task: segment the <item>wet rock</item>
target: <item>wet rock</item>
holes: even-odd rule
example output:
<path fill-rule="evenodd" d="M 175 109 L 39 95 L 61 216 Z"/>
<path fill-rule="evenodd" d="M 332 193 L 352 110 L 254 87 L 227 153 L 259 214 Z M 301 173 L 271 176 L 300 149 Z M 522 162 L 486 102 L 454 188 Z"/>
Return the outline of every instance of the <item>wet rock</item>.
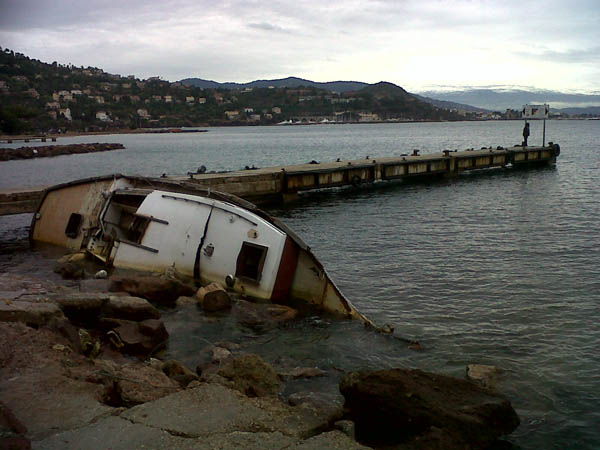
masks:
<path fill-rule="evenodd" d="M 62 278 L 72 280 L 77 280 L 85 278 L 85 273 L 84 268 L 80 265 L 75 263 L 69 262 L 63 262 L 65 263 L 60 263 L 53 269 L 55 273 L 59 274 Z"/>
<path fill-rule="evenodd" d="M 175 360 L 169 360 L 164 363 L 162 367 L 162 371 L 171 379 L 175 380 L 177 382 L 183 387 L 187 386 L 192 381 L 198 380 L 198 376 L 180 362 Z"/>
<path fill-rule="evenodd" d="M 109 295 L 104 293 L 65 293 L 51 298 L 59 305 L 63 312 L 72 322 L 82 324 L 92 325 L 96 323 L 105 304 L 109 299 Z"/>
<path fill-rule="evenodd" d="M 232 354 L 231 351 L 226 348 L 224 348 L 220 346 L 214 346 L 211 350 L 211 360 L 213 363 L 215 362 L 219 363 L 228 359 L 231 358 Z"/>
<path fill-rule="evenodd" d="M 50 322 L 55 319 L 64 319 L 63 313 L 59 306 L 53 303 L 41 301 L 16 301 L 0 299 L 0 322 L 20 322 L 27 325 L 37 327 Z"/>
<path fill-rule="evenodd" d="M 172 306 L 180 296 L 190 296 L 195 294 L 196 290 L 193 286 L 182 283 L 181 281 L 163 276 L 145 275 L 133 275 L 125 277 L 113 277 L 111 281 L 110 288 L 111 292 L 126 292 L 133 296 L 144 298 L 156 304 Z"/>
<path fill-rule="evenodd" d="M 139 322 L 130 321 L 118 319 L 104 319 L 101 323 L 103 329 L 108 331 L 112 330 L 117 334 L 122 344 L 121 350 L 125 353 L 143 356 L 147 356 L 152 354 L 165 345 L 169 335 L 162 321 L 154 319 L 150 319 Z"/>
<path fill-rule="evenodd" d="M 329 423 L 335 422 L 343 417 L 343 407 L 344 401 L 342 396 L 338 394 L 334 395 L 324 393 L 308 392 L 298 392 L 291 394 L 288 398 L 288 403 L 292 406 L 306 408 L 310 409 L 317 413 L 320 417 L 326 417 Z"/>
<path fill-rule="evenodd" d="M 442 430 L 435 435 L 445 439 L 438 448 L 486 448 L 502 435 L 512 432 L 519 424 L 519 419 L 509 401 L 504 397 L 468 381 L 418 370 L 398 369 L 370 372 L 356 372 L 345 375 L 340 384 L 340 390 L 345 398 L 345 406 L 349 416 L 356 424 L 356 435 L 358 440 L 368 445 L 397 445 L 403 443 L 419 447 L 418 439 L 432 439 L 432 430 Z"/>
<path fill-rule="evenodd" d="M 486 388 L 494 390 L 498 379 L 499 374 L 501 373 L 500 369 L 494 366 L 486 365 L 471 364 L 466 366 L 466 378 L 477 383 Z"/>
<path fill-rule="evenodd" d="M 251 328 L 264 329 L 274 328 L 282 323 L 286 322 L 295 318 L 297 314 L 297 310 L 283 305 L 273 304 L 261 304 L 253 303 L 243 300 L 238 300 L 233 304 L 232 313 L 240 324 L 247 326 Z"/>
<path fill-rule="evenodd" d="M 196 292 L 196 297 L 199 303 L 206 312 L 216 312 L 230 309 L 232 304 L 231 298 L 222 286 L 217 283 L 212 283 L 204 287 L 202 287 Z"/>
<path fill-rule="evenodd" d="M 214 381 L 239 391 L 249 397 L 276 396 L 279 392 L 281 387 L 281 383 L 273 367 L 257 355 L 253 354 L 248 354 L 236 357 L 224 363 L 222 367 L 216 372 L 217 377 L 211 376 L 207 381 Z"/>
<path fill-rule="evenodd" d="M 115 295 L 109 297 L 108 301 L 103 305 L 102 312 L 103 316 L 113 318 L 137 321 L 142 321 L 148 319 L 156 319 L 160 318 L 160 312 L 145 299 L 139 297 L 125 296 L 113 296 Z"/>
<path fill-rule="evenodd" d="M 181 296 L 176 300 L 176 304 L 175 302 L 176 307 L 180 307 L 198 304 L 196 298 L 188 296 Z"/>

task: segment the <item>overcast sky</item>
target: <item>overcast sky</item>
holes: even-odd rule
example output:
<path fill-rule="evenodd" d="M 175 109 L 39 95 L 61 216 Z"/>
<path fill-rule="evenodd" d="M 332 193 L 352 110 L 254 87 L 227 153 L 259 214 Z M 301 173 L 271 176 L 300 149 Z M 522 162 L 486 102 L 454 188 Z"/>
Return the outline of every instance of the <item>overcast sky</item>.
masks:
<path fill-rule="evenodd" d="M 433 86 L 515 85 L 576 92 L 600 92 L 600 0 L 456 1 L 412 0 L 289 1 L 271 0 L 0 0 L 0 46 L 46 62 L 99 67 L 111 73 L 141 77 L 159 76 L 173 82 L 187 77 L 239 82 L 296 76 L 317 81 L 352 80 L 367 82 L 390 81 L 414 92 Z"/>

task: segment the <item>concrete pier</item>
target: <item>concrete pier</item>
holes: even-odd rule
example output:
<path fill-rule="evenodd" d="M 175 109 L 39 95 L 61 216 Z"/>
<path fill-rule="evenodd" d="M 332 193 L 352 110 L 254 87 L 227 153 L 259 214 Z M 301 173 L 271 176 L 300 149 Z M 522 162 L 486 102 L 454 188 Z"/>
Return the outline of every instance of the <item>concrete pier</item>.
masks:
<path fill-rule="evenodd" d="M 264 203 L 270 201 L 290 201 L 296 199 L 299 192 L 311 190 L 347 186 L 357 186 L 361 184 L 424 177 L 456 177 L 463 173 L 478 170 L 534 165 L 555 164 L 560 148 L 556 143 L 543 147 L 536 147 L 484 148 L 477 150 L 453 151 L 421 155 L 416 150 L 412 154 L 396 157 L 377 157 L 358 160 L 312 163 L 288 166 L 281 166 L 220 173 L 191 173 L 186 176 L 167 176 L 171 180 L 192 182 L 209 189 L 230 193 L 256 203 Z M 34 212 L 44 189 L 14 189 L 0 192 L 0 215 L 4 215 Z"/>

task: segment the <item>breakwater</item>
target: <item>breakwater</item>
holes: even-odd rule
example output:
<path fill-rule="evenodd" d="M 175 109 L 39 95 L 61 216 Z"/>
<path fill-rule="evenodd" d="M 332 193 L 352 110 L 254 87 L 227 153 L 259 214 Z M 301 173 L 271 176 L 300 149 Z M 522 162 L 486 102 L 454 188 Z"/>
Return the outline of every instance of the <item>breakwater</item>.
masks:
<path fill-rule="evenodd" d="M 119 143 L 88 143 L 84 144 L 51 145 L 41 146 L 30 146 L 15 148 L 0 148 L 0 161 L 6 161 L 20 159 L 27 159 L 58 156 L 62 155 L 88 153 L 124 149 L 125 147 Z"/>

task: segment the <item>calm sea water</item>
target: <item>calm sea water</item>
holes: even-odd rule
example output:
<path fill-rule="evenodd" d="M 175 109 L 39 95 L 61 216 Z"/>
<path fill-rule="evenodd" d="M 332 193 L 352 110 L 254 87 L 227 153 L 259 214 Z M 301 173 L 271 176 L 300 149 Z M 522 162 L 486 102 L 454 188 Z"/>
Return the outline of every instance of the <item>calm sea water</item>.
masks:
<path fill-rule="evenodd" d="M 467 363 L 493 364 L 504 370 L 498 388 L 510 398 L 523 424 L 508 439 L 519 449 L 600 449 L 600 121 L 548 121 L 545 140 L 560 143 L 562 152 L 555 167 L 523 171 L 509 170 L 467 175 L 455 180 L 420 183 L 381 184 L 354 189 L 304 195 L 295 204 L 269 209 L 302 236 L 316 253 L 340 288 L 360 310 L 377 322 L 394 324 L 398 336 L 419 340 L 427 350 L 420 352 L 410 351 L 404 341 L 366 331 L 357 323 L 310 317 L 277 330 L 257 332 L 239 327 L 226 319 L 216 322 L 192 308 L 165 314 L 171 336 L 170 354 L 194 367 L 206 358 L 207 341 L 228 338 L 278 364 L 317 366 L 329 372 L 329 377 L 292 383 L 287 391 L 312 390 L 335 396 L 336 382 L 344 371 L 369 368 L 414 367 L 463 377 Z M 206 133 L 193 134 L 93 136 L 63 139 L 58 142 L 121 142 L 128 148 L 113 152 L 0 163 L 0 188 L 46 185 L 84 177 L 118 172 L 143 175 L 182 174 L 204 164 L 211 170 L 238 169 L 246 165 L 266 166 L 327 160 L 398 155 L 418 148 L 423 153 L 443 150 L 515 145 L 520 141 L 522 122 L 486 122 L 280 127 L 212 128 Z M 0 246 L 25 236 L 29 215 L 0 218 Z M 40 264 L 36 253 L 9 256 L 21 270 Z M 529 144 L 542 144 L 542 124 L 534 121 Z M 10 270 L 5 257 L 4 270 Z"/>

